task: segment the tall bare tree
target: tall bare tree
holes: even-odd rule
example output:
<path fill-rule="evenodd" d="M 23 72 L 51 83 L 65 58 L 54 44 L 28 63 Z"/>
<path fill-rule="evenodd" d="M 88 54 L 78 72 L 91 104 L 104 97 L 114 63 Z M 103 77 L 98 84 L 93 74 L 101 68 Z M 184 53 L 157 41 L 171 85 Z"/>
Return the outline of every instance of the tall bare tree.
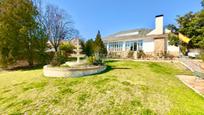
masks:
<path fill-rule="evenodd" d="M 59 47 L 62 40 L 69 39 L 74 35 L 79 33 L 77 32 L 76 34 L 76 31 L 73 26 L 73 22 L 70 15 L 69 15 L 63 10 L 58 8 L 58 7 L 51 5 L 47 5 L 46 9 L 46 13 L 45 14 L 44 19 L 46 30 L 46 32 L 48 36 L 49 41 L 54 49 L 55 49 L 55 52 L 58 52 Z"/>

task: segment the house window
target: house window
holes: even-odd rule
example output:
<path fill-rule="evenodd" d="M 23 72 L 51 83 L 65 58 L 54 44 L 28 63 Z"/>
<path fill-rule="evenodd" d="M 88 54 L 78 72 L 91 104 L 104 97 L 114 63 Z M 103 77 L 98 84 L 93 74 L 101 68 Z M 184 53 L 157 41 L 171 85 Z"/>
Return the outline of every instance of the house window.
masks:
<path fill-rule="evenodd" d="M 110 44 L 109 42 L 109 47 L 110 45 L 109 50 L 114 52 L 121 51 L 122 51 L 123 46 L 123 42 L 111 42 Z"/>
<path fill-rule="evenodd" d="M 137 41 L 129 41 L 125 42 L 125 51 L 136 51 L 143 50 L 143 40 L 139 40 Z M 123 50 L 123 42 L 110 42 L 109 45 L 109 51 L 116 52 L 124 51 Z"/>
<path fill-rule="evenodd" d="M 125 50 L 128 51 L 138 51 L 143 49 L 143 40 L 140 40 L 136 41 L 127 41 L 125 46 Z"/>
<path fill-rule="evenodd" d="M 143 50 L 143 40 L 139 40 L 138 43 L 138 50 Z"/>

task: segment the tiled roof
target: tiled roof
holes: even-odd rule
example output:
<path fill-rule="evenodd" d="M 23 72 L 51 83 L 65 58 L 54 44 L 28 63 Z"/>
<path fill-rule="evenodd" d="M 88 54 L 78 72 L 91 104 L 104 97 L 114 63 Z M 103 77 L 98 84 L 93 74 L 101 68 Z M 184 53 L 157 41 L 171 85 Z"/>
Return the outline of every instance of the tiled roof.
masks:
<path fill-rule="evenodd" d="M 150 31 L 151 33 L 152 29 L 132 29 L 134 30 L 123 31 L 116 33 L 104 38 L 104 40 L 108 40 L 112 39 L 123 38 L 132 36 L 137 37 L 141 37 L 146 36 Z"/>
<path fill-rule="evenodd" d="M 153 35 L 149 36 L 146 35 L 152 31 L 152 29 L 133 29 L 135 30 L 122 31 L 114 34 L 107 37 L 105 37 L 104 36 L 103 41 L 114 41 L 129 40 L 143 38 L 150 38 L 159 36 L 163 36 L 167 34 L 161 35 L 156 35 L 158 36 Z"/>

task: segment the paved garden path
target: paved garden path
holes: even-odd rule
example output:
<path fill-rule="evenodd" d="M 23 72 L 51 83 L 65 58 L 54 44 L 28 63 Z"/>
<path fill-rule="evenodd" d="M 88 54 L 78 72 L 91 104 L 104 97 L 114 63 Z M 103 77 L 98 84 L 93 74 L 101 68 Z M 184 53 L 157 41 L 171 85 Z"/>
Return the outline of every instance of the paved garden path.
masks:
<path fill-rule="evenodd" d="M 199 79 L 195 78 L 195 76 L 180 75 L 177 75 L 178 78 L 186 85 L 192 89 L 196 92 L 204 97 L 204 79 Z"/>
<path fill-rule="evenodd" d="M 197 71 L 198 72 L 204 73 L 203 63 L 199 60 L 194 60 L 186 58 L 181 58 L 180 61 L 182 63 L 189 69 L 193 72 Z"/>
<path fill-rule="evenodd" d="M 186 85 L 192 89 L 199 94 L 203 96 L 204 96 L 204 79 L 198 78 L 195 76 L 179 75 L 176 76 Z M 199 60 L 194 60 L 186 58 L 182 58 L 181 57 L 180 62 L 193 72 L 195 72 L 204 73 L 204 69 L 203 62 Z"/>

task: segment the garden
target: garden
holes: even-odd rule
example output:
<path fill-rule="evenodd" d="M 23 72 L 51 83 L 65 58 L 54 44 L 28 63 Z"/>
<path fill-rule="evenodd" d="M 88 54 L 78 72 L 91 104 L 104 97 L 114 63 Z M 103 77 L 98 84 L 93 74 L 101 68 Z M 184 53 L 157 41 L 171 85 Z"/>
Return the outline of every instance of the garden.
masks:
<path fill-rule="evenodd" d="M 53 4 L 45 5 L 43 9 L 40 0 L 0 0 L 0 115 L 9 114 L 15 115 L 28 114 L 68 114 L 75 115 L 79 114 L 102 115 L 118 115 L 125 114 L 130 115 L 134 114 L 147 115 L 161 115 L 168 114 L 172 115 L 179 114 L 204 114 L 204 101 L 203 94 L 199 95 L 193 90 L 188 87 L 175 76 L 180 75 L 194 75 L 191 71 L 178 62 L 174 61 L 175 57 L 164 53 L 157 55 L 158 60 L 163 59 L 167 59 L 172 61 L 164 62 L 137 61 L 133 60 L 134 52 L 128 52 L 128 60 L 119 60 L 107 59 L 108 53 L 105 45 L 103 41 L 99 30 L 95 39 L 89 39 L 84 41 L 78 30 L 74 27 L 74 22 L 69 14 Z M 197 13 L 189 13 L 178 19 L 180 27 L 169 25 L 168 27 L 172 32 L 169 36 L 169 41 L 171 45 L 179 46 L 179 40 L 177 35 L 179 32 L 184 33 L 191 38 L 190 44 L 182 43 L 180 45 L 182 53 L 186 56 L 187 49 L 196 48 L 203 49 L 203 19 L 203 9 Z M 140 50 L 137 54 L 137 59 L 152 59 L 152 57 Z M 203 59 L 203 54 L 201 53 L 198 59 Z M 112 54 L 112 58 L 118 58 L 116 54 Z"/>
<path fill-rule="evenodd" d="M 204 106 L 204 99 L 177 79 L 176 75 L 180 74 L 185 75 L 191 75 L 192 73 L 178 63 L 161 63 L 145 62 L 123 61 L 107 61 L 106 63 L 108 66 L 107 70 L 103 73 L 79 78 L 47 78 L 43 76 L 41 67 L 39 70 L 38 68 L 30 70 L 6 71 L 0 72 L 0 114 L 109 114 L 142 114 L 146 115 L 153 114 L 203 114 Z"/>

